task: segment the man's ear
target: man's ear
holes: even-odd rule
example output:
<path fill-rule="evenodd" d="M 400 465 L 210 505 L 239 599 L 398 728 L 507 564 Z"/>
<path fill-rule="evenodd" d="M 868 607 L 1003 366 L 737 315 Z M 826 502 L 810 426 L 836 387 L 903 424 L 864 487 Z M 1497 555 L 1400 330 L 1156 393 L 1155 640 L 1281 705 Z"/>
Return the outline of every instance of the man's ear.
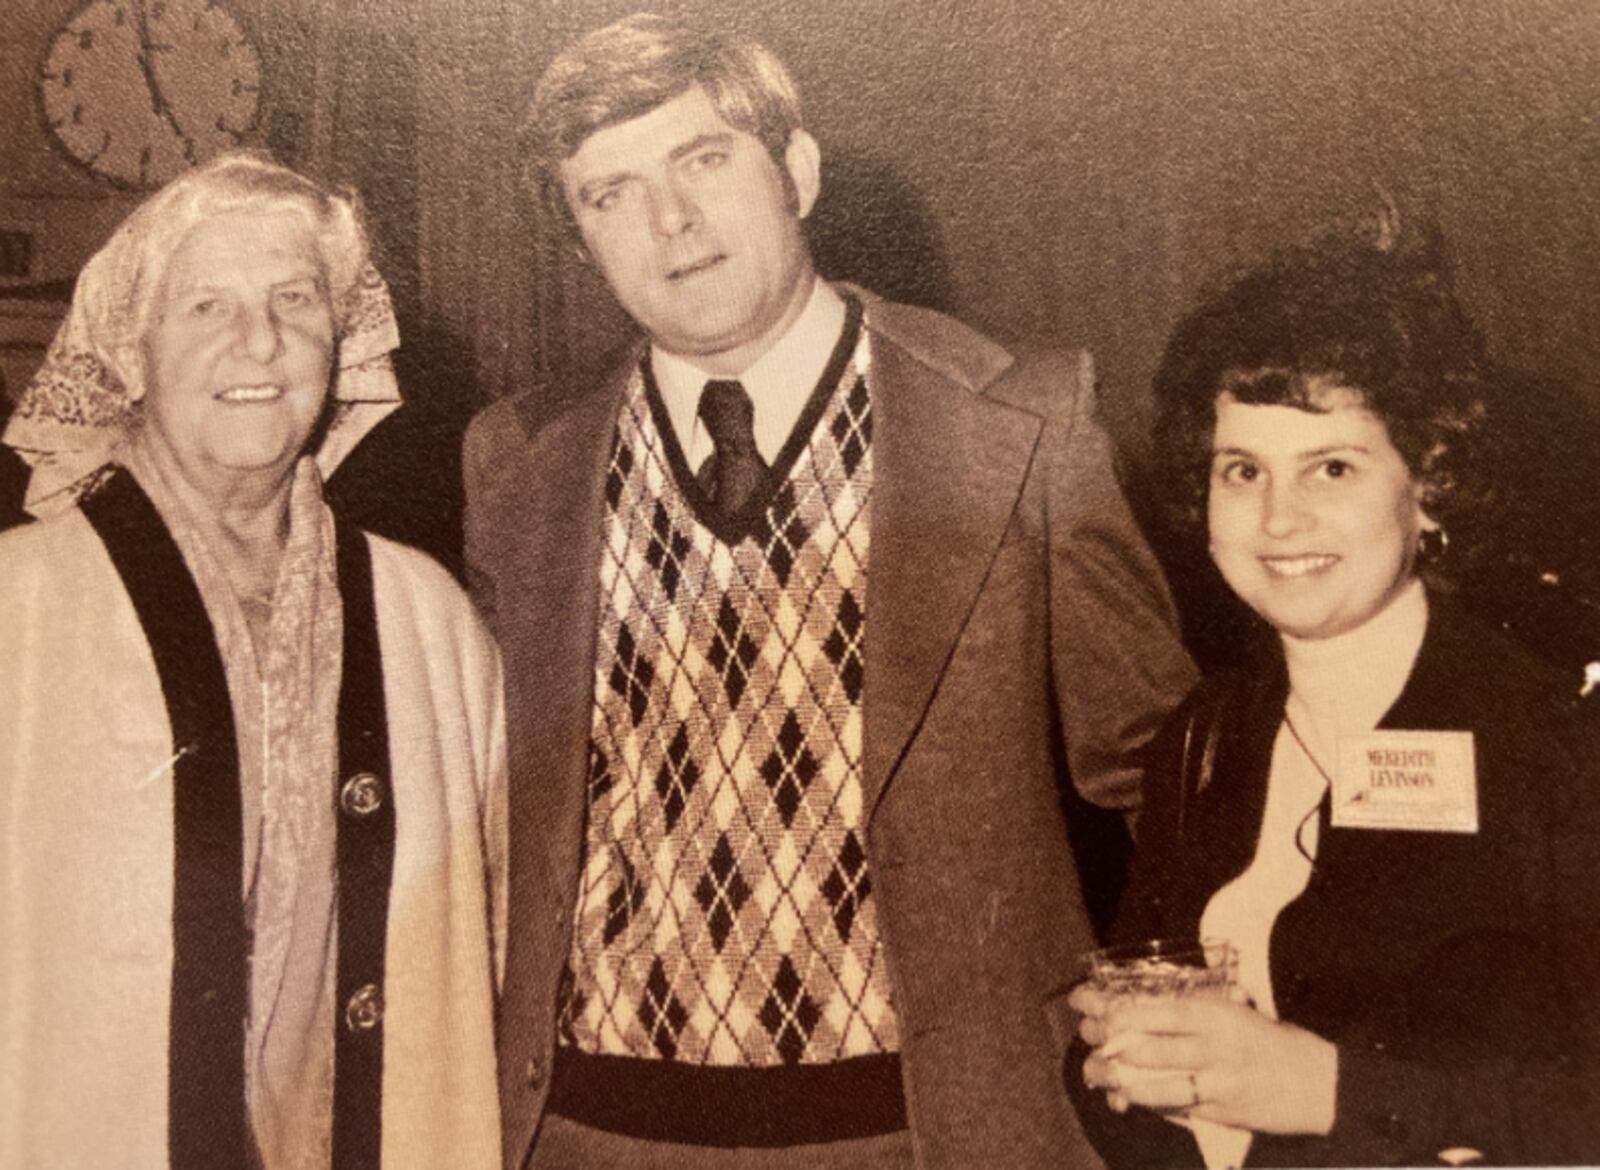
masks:
<path fill-rule="evenodd" d="M 805 129 L 795 129 L 791 134 L 784 156 L 785 167 L 794 186 L 797 218 L 804 219 L 811 213 L 820 192 L 820 149 L 815 139 Z"/>

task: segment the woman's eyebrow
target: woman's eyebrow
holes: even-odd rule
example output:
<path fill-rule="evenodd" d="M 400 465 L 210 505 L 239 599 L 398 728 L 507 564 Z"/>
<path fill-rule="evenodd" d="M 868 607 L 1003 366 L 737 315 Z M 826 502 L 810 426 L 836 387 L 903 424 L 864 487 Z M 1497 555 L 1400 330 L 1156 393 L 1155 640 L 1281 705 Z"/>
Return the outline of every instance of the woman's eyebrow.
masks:
<path fill-rule="evenodd" d="M 1348 452 L 1371 455 L 1370 449 L 1365 445 L 1355 442 L 1329 444 L 1299 452 L 1298 458 L 1305 460 L 1318 458 L 1337 453 Z"/>
<path fill-rule="evenodd" d="M 220 280 L 206 273 L 172 283 L 168 295 L 187 295 L 197 292 L 209 292 L 214 293 L 230 291 L 231 286 L 225 279 Z M 308 262 L 291 270 L 272 281 L 270 287 L 275 288 L 306 281 L 321 282 L 324 278 L 322 271 L 317 265 Z"/>
<path fill-rule="evenodd" d="M 200 292 L 217 292 L 222 291 L 223 286 L 214 282 L 208 277 L 197 277 L 177 282 L 171 283 L 166 290 L 167 296 L 185 296 Z"/>

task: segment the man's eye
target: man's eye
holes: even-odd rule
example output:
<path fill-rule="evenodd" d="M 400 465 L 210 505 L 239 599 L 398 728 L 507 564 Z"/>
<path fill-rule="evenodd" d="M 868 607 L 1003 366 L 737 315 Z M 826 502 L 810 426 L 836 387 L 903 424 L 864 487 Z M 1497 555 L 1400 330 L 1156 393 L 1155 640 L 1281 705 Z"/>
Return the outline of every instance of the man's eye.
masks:
<path fill-rule="evenodd" d="M 687 164 L 692 171 L 701 171 L 717 169 L 726 163 L 729 157 L 728 152 L 721 150 L 705 150 L 690 157 Z"/>
<path fill-rule="evenodd" d="M 313 304 L 316 299 L 312 290 L 305 288 L 296 287 L 279 290 L 276 294 L 275 299 L 278 305 L 285 308 L 294 309 L 302 308 Z"/>
<path fill-rule="evenodd" d="M 226 312 L 224 302 L 218 298 L 204 298 L 190 303 L 187 312 L 189 316 L 202 319 L 220 317 Z"/>
<path fill-rule="evenodd" d="M 1322 470 L 1324 477 L 1332 479 L 1343 478 L 1353 471 L 1353 466 L 1343 459 L 1329 459 L 1322 464 Z"/>

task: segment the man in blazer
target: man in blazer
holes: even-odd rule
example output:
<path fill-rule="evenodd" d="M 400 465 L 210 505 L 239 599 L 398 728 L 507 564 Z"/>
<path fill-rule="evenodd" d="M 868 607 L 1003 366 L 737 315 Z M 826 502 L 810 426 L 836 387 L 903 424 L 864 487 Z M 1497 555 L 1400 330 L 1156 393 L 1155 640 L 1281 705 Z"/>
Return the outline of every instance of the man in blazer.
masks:
<path fill-rule="evenodd" d="M 473 424 L 466 446 L 468 573 L 505 649 L 511 765 L 509 939 L 498 1037 L 507 1166 L 1094 1166 L 1064 1092 L 1061 1061 L 1073 1028 L 1063 1003 L 1081 952 L 1093 946 L 1061 807 L 1064 771 L 1092 802 L 1132 810 L 1138 798 L 1137 754 L 1191 681 L 1163 582 L 1123 502 L 1093 410 L 1089 358 L 1079 353 L 1023 361 L 951 319 L 817 279 L 801 227 L 820 190 L 820 156 L 785 68 L 762 47 L 655 17 L 634 17 L 590 34 L 558 56 L 539 83 L 529 121 L 532 174 L 649 340 L 595 393 L 561 406 L 531 395 L 496 403 Z"/>

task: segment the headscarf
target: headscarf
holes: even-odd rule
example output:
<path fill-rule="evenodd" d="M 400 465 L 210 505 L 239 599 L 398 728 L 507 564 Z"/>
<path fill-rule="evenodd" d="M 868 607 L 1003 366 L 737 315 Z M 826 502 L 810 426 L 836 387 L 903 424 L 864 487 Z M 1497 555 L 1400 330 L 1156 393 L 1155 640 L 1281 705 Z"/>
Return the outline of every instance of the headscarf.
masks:
<path fill-rule="evenodd" d="M 80 273 L 70 306 L 41 366 L 21 396 L 1 439 L 33 467 L 24 507 L 38 518 L 69 510 L 103 478 L 138 417 L 136 402 L 143 396 L 141 337 L 130 335 L 129 309 L 143 310 L 161 290 L 145 269 L 152 235 L 172 235 L 174 248 L 182 233 L 174 233 L 172 189 L 183 183 L 195 187 L 232 168 L 248 177 L 265 176 L 281 188 L 285 180 L 344 205 L 361 237 L 362 256 L 348 289 L 335 291 L 336 357 L 331 391 L 332 415 L 314 454 L 324 480 L 364 436 L 401 402 L 391 356 L 400 342 L 388 286 L 365 256 L 365 239 L 354 213 L 354 197 L 329 193 L 259 155 L 232 151 L 181 177 L 136 209 Z M 268 201 L 283 191 L 263 192 Z"/>

